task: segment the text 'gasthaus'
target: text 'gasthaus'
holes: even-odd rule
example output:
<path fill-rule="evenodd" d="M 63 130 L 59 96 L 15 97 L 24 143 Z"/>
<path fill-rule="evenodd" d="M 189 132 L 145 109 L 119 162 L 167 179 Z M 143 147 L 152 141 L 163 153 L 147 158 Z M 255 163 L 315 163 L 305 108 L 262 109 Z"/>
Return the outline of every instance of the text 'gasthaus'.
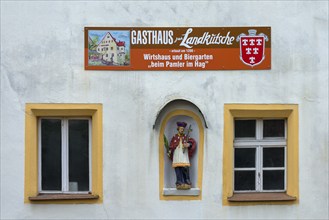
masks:
<path fill-rule="evenodd" d="M 158 44 L 162 44 L 166 45 L 169 44 L 169 45 L 173 44 L 173 34 L 174 34 L 172 30 L 132 30 L 131 33 L 131 43 L 134 44 L 138 44 L 142 45 L 151 44 L 155 45 Z"/>

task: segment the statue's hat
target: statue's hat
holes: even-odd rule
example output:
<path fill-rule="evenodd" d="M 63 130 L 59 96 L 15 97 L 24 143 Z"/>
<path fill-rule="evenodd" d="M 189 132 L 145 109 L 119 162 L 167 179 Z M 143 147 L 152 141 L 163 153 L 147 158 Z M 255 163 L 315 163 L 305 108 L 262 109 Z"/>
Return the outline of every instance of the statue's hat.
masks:
<path fill-rule="evenodd" d="M 183 122 L 178 122 L 176 123 L 178 127 L 184 127 L 184 129 L 187 125 L 187 123 Z"/>

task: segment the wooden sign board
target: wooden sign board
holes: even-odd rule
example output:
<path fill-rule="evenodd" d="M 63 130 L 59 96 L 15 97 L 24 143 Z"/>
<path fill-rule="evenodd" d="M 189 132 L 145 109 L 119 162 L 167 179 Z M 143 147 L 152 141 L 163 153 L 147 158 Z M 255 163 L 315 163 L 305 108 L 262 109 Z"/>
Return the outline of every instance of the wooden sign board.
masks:
<path fill-rule="evenodd" d="M 206 70 L 266 70 L 271 69 L 271 27 L 189 27 L 185 28 L 177 27 L 149 27 L 145 28 L 139 27 L 85 27 L 85 70 L 142 70 L 157 71 L 161 70 L 170 71 L 185 70 L 183 71 L 195 70 L 199 71 Z"/>

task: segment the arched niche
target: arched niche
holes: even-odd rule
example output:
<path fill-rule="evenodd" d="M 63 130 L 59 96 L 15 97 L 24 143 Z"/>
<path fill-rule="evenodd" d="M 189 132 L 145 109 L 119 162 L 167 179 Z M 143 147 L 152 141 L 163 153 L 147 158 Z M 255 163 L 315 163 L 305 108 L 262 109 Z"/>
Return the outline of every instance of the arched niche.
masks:
<path fill-rule="evenodd" d="M 208 128 L 208 125 L 204 115 L 197 105 L 190 101 L 185 99 L 174 99 L 164 104 L 157 113 L 154 124 L 153 125 L 153 129 L 156 129 L 159 125 L 160 122 L 158 121 L 162 119 L 164 114 L 173 109 L 183 109 L 190 110 L 197 113 L 201 118 L 203 122 L 205 128 Z"/>
<path fill-rule="evenodd" d="M 181 100 L 174 100 L 165 105 L 161 110 L 157 116 L 154 128 L 158 131 L 159 155 L 159 191 L 161 200 L 201 200 L 202 184 L 203 162 L 204 143 L 205 129 L 207 124 L 203 114 L 197 106 L 189 101 L 179 99 Z M 183 121 L 187 123 L 186 131 L 190 124 L 193 131 L 190 133 L 190 137 L 194 139 L 197 143 L 197 147 L 193 157 L 190 160 L 190 177 L 192 184 L 192 188 L 187 190 L 180 190 L 175 188 L 176 176 L 174 168 L 172 168 L 172 160 L 168 157 L 164 142 L 164 136 L 166 136 L 169 143 L 169 145 L 172 138 L 177 132 L 177 128 L 176 121 Z"/>

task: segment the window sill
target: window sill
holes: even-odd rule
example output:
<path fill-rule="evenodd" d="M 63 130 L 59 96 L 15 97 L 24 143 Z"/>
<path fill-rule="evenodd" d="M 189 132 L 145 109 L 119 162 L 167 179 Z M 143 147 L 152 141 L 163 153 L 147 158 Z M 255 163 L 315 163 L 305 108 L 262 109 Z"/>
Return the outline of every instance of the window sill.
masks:
<path fill-rule="evenodd" d="M 29 197 L 29 200 L 32 201 L 41 201 L 58 200 L 94 200 L 99 198 L 99 196 L 98 195 L 84 194 L 40 194 L 34 197 Z"/>
<path fill-rule="evenodd" d="M 236 193 L 232 195 L 234 196 L 228 197 L 228 201 L 231 202 L 255 202 L 274 201 L 294 201 L 298 199 L 295 197 L 290 196 L 285 193 Z"/>

